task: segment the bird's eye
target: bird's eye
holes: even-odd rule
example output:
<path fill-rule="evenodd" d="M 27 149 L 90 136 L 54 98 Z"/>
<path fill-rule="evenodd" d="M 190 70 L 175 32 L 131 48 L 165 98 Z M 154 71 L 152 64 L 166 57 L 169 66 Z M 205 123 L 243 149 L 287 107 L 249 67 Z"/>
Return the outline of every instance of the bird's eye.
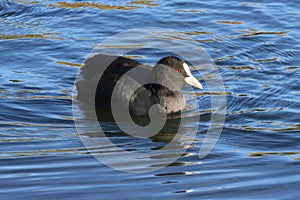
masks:
<path fill-rule="evenodd" d="M 177 74 L 178 73 L 181 73 L 181 70 L 180 69 L 176 69 Z"/>

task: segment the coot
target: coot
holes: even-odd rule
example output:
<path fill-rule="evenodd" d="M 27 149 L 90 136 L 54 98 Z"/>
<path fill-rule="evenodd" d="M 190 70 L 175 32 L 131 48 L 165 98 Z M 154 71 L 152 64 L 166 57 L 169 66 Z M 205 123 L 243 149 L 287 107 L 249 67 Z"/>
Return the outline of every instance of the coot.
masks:
<path fill-rule="evenodd" d="M 156 63 L 154 67 L 142 64 L 136 60 L 120 56 L 111 56 L 99 54 L 86 60 L 81 71 L 81 79 L 77 84 L 78 97 L 86 98 L 94 98 L 85 96 L 92 94 L 87 92 L 92 86 L 88 84 L 94 84 L 92 80 L 98 80 L 95 98 L 95 102 L 97 110 L 106 110 L 111 111 L 112 100 L 115 103 L 114 106 L 127 106 L 132 115 L 147 115 L 150 108 L 156 104 L 161 105 L 161 111 L 168 114 L 182 111 L 186 106 L 186 101 L 180 90 L 185 84 L 189 84 L 197 88 L 202 89 L 202 85 L 192 74 L 187 64 L 179 58 L 174 56 L 168 56 L 161 59 Z"/>

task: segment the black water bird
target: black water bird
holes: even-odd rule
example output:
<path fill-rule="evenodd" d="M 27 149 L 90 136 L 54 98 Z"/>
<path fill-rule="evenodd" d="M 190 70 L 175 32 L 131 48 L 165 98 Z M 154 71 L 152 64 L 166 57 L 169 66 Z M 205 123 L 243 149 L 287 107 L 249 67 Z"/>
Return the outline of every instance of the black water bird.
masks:
<path fill-rule="evenodd" d="M 93 81 L 98 81 L 96 89 L 96 93 L 94 93 L 96 108 L 103 110 L 112 110 L 112 101 L 114 101 L 116 106 L 129 107 L 130 114 L 137 115 L 147 115 L 149 110 L 152 106 L 157 104 L 161 106 L 161 111 L 168 114 L 182 111 L 186 106 L 186 101 L 180 90 L 185 84 L 189 84 L 197 88 L 202 89 L 202 85 L 192 74 L 187 64 L 182 60 L 177 57 L 173 56 L 164 57 L 156 63 L 154 67 L 147 65 L 143 65 L 138 61 L 128 58 L 120 56 L 110 56 L 99 54 L 86 60 L 80 74 L 81 78 L 77 83 L 78 97 L 87 99 L 94 97 L 89 97 L 93 93 L 87 91 L 94 85 Z"/>

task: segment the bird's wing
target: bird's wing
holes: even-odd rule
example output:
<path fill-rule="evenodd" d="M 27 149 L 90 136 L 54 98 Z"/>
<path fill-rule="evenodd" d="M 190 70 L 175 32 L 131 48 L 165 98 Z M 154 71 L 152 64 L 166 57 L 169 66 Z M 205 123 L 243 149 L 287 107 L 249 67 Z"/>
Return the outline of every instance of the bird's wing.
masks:
<path fill-rule="evenodd" d="M 87 59 L 84 63 L 84 65 L 81 69 L 79 76 L 79 78 L 76 83 L 77 93 L 77 97 L 80 101 L 85 100 L 89 101 L 91 98 L 95 98 L 96 93 L 96 101 L 101 104 L 110 106 L 112 93 L 116 85 L 119 81 L 117 92 L 119 92 L 118 96 L 122 99 L 128 99 L 132 89 L 133 84 L 137 84 L 150 79 L 152 71 L 152 67 L 146 66 L 135 60 L 119 56 L 114 56 L 98 54 Z M 132 70 L 129 75 L 123 76 L 127 71 Z"/>

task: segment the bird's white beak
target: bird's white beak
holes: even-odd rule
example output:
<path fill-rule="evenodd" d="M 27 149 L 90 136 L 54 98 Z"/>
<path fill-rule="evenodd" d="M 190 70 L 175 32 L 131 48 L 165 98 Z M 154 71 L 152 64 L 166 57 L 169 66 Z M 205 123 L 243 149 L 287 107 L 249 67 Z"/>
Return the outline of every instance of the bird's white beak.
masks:
<path fill-rule="evenodd" d="M 183 65 L 183 67 L 186 72 L 188 76 L 188 77 L 185 78 L 186 83 L 190 84 L 191 85 L 200 89 L 203 89 L 203 87 L 199 81 L 191 74 L 189 67 L 185 62 Z"/>

